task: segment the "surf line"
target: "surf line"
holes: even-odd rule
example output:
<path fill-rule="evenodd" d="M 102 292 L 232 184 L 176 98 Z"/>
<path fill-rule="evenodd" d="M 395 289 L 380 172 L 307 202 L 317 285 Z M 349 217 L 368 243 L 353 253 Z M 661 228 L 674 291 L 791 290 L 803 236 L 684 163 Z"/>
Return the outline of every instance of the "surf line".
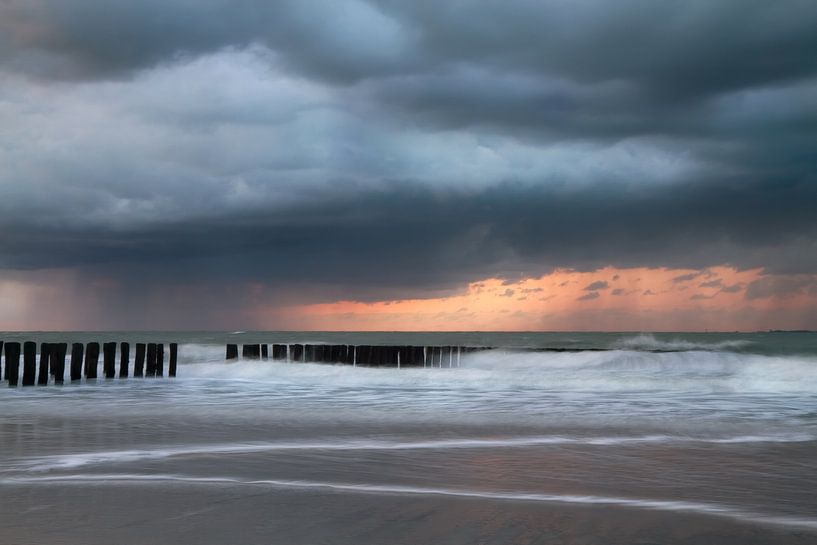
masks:
<path fill-rule="evenodd" d="M 8 478 L 0 479 L 0 485 L 9 486 L 31 484 L 118 485 L 122 484 L 181 483 L 193 485 L 214 486 L 232 485 L 239 486 L 266 487 L 282 489 L 308 489 L 378 495 L 402 495 L 435 496 L 504 501 L 580 505 L 605 505 L 664 512 L 687 513 L 731 519 L 739 522 L 789 527 L 817 532 L 817 519 L 783 515 L 775 515 L 744 510 L 730 505 L 690 501 L 633 498 L 575 494 L 551 494 L 531 492 L 496 492 L 465 489 L 387 485 L 339 483 L 296 480 L 244 480 L 227 477 L 197 477 L 173 474 L 142 475 L 138 474 L 76 474 L 74 475 Z"/>

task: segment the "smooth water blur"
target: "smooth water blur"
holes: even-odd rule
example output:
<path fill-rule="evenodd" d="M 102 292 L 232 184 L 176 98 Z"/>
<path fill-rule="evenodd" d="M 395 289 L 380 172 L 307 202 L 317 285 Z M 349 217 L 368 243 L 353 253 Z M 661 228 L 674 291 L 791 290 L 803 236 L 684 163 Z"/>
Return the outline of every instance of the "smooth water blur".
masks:
<path fill-rule="evenodd" d="M 306 343 L 438 346 L 479 346 L 505 348 L 627 349 L 638 350 L 727 350 L 732 352 L 771 355 L 806 355 L 817 356 L 817 332 L 693 333 L 646 333 L 584 332 L 273 332 L 251 331 L 215 332 L 167 331 L 155 332 L 107 331 L 103 332 L 0 332 L 0 340 L 13 341 L 60 342 L 176 342 L 180 344 L 223 345 L 227 343 Z"/>
<path fill-rule="evenodd" d="M 429 521 L 407 515 L 434 502 L 436 513 L 456 511 L 454 519 L 476 524 L 488 514 L 503 522 L 490 535 L 505 535 L 533 505 L 545 519 L 557 509 L 568 509 L 571 517 L 591 505 L 594 524 L 611 511 L 634 515 L 622 544 L 645 532 L 687 527 L 684 517 L 704 517 L 706 530 L 751 538 L 774 542 L 809 543 L 817 534 L 817 334 L 800 333 L 653 335 L 581 333 L 536 334 L 258 333 L 22 333 L 17 339 L 43 341 L 180 341 L 178 379 L 97 380 L 59 387 L 0 389 L 0 497 L 33 510 L 58 507 L 70 521 L 89 513 L 76 498 L 91 495 L 112 509 L 136 494 L 155 492 L 141 515 L 165 520 L 170 529 L 182 515 L 207 529 L 212 505 L 229 506 L 244 500 L 265 505 L 284 497 L 301 512 L 336 517 L 326 526 L 330 542 L 385 542 L 369 533 L 372 513 L 410 529 L 416 541 L 434 540 Z M 502 348 L 463 356 L 460 368 L 385 369 L 264 361 L 224 362 L 224 342 L 311 342 L 497 346 Z M 207 532 L 195 531 L 184 537 L 149 542 L 223 543 Z M 0 498 L 0 520 L 21 535 L 31 531 L 26 520 L 2 519 L 7 507 Z M 89 528 L 64 537 L 66 543 L 95 543 Z M 527 348 L 603 348 L 607 351 L 525 352 Z M 163 502 L 174 494 L 201 507 L 188 514 L 175 502 Z M 109 516 L 123 525 L 133 524 L 139 509 Z M 144 535 L 124 539 L 113 526 L 106 538 L 138 543 Z M 260 526 L 247 542 L 270 542 Z M 246 516 L 225 506 L 232 521 Z M 59 489 L 63 501 L 45 499 Z M 528 542 L 512 533 L 505 542 Z M 388 542 L 412 542 L 393 535 Z M 680 535 L 661 542 L 684 542 Z"/>

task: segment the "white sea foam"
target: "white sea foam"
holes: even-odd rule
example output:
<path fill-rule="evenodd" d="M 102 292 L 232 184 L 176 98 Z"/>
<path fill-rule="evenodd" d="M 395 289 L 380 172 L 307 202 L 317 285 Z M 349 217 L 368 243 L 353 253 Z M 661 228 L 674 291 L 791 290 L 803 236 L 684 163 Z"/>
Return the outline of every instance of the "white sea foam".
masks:
<path fill-rule="evenodd" d="M 575 494 L 554 494 L 520 491 L 487 491 L 453 488 L 323 482 L 314 481 L 261 479 L 257 480 L 244 480 L 227 477 L 201 477 L 167 474 L 163 475 L 123 474 L 76 474 L 59 476 L 12 477 L 0 479 L 1 485 L 64 484 L 89 485 L 104 485 L 178 483 L 202 486 L 238 486 L 267 487 L 289 489 L 308 489 L 363 494 L 439 496 L 505 501 L 585 505 L 601 505 L 666 512 L 696 514 L 726 518 L 746 523 L 780 526 L 817 532 L 817 519 L 803 517 L 762 513 L 746 510 L 730 505 L 704 502 Z"/>
<path fill-rule="evenodd" d="M 96 465 L 130 463 L 139 461 L 201 455 L 244 454 L 294 450 L 349 451 L 428 450 L 514 448 L 556 445 L 577 445 L 600 446 L 670 443 L 735 444 L 748 443 L 791 443 L 817 441 L 817 436 L 806 434 L 792 434 L 737 436 L 713 438 L 678 436 L 655 434 L 638 436 L 583 437 L 555 435 L 502 438 L 446 439 L 411 441 L 341 440 L 233 443 L 179 446 L 175 447 L 72 453 L 30 458 L 16 462 L 10 467 L 34 471 L 64 470 Z"/>
<path fill-rule="evenodd" d="M 753 344 L 746 340 L 734 339 L 715 342 L 698 342 L 680 339 L 662 340 L 657 339 L 653 334 L 640 334 L 635 336 L 622 339 L 616 341 L 612 344 L 612 348 L 638 350 L 667 350 L 671 351 L 702 350 L 718 351 L 745 347 Z"/>
<path fill-rule="evenodd" d="M 460 368 L 450 369 L 383 369 L 317 364 L 287 363 L 268 361 L 242 361 L 225 363 L 221 349 L 216 353 L 212 346 L 185 346 L 189 363 L 179 370 L 179 378 L 239 380 L 320 386 L 396 386 L 425 387 L 452 386 L 494 389 L 537 388 L 566 392 L 573 391 L 657 391 L 771 393 L 807 393 L 817 390 L 817 357 L 773 356 L 695 350 L 678 352 L 656 353 L 633 350 L 616 350 L 600 352 L 521 352 L 497 350 L 474 353 L 462 357 Z"/>

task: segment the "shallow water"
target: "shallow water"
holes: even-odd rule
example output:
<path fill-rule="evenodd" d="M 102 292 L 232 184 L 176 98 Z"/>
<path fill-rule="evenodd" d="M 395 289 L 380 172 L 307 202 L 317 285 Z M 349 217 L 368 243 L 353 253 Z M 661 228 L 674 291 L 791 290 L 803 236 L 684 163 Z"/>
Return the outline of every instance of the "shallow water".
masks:
<path fill-rule="evenodd" d="M 148 340 L 181 341 L 179 378 L 99 381 L 59 387 L 0 389 L 0 534 L 2 543 L 488 543 L 815 543 L 817 532 L 817 360 L 814 334 L 697 335 L 553 334 L 326 334 L 304 333 L 26 334 L 26 341 Z M 460 368 L 402 370 L 261 361 L 223 363 L 225 341 L 463 344 L 507 347 L 463 356 Z M 513 349 L 529 347 L 609 348 L 604 352 L 532 353 Z"/>

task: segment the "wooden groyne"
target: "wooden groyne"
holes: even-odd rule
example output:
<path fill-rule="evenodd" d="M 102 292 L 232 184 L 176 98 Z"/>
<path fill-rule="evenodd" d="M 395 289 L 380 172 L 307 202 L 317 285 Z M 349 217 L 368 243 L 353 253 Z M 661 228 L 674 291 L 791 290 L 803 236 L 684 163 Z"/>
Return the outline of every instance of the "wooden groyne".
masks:
<path fill-rule="evenodd" d="M 226 361 L 247 360 L 269 360 L 292 363 L 320 363 L 372 367 L 453 368 L 460 367 L 464 356 L 471 353 L 499 349 L 493 346 L 426 346 L 406 345 L 398 346 L 368 345 L 352 345 L 284 343 L 270 344 L 250 343 L 241 345 L 237 344 L 227 344 L 225 353 Z M 607 351 L 612 349 L 604 348 L 542 347 L 513 347 L 506 349 L 516 352 L 559 352 Z"/>
<path fill-rule="evenodd" d="M 489 347 L 455 346 L 392 346 L 370 345 L 292 344 L 256 344 L 241 345 L 241 359 L 250 360 L 270 359 L 276 361 L 294 363 L 322 363 L 344 365 L 374 367 L 389 367 L 400 368 L 405 367 L 450 368 L 459 367 L 463 356 L 470 353 L 493 349 Z M 239 359 L 239 344 L 226 344 L 226 361 L 232 361 Z"/>
<path fill-rule="evenodd" d="M 10 387 L 23 386 L 44 386 L 50 384 L 64 384 L 66 377 L 66 357 L 68 353 L 68 343 L 41 343 L 39 347 L 39 361 L 37 357 L 37 344 L 33 342 L 8 342 L 0 341 L 0 350 L 5 356 L 4 361 L 0 361 L 0 368 L 3 380 L 7 381 Z M 80 382 L 84 377 L 87 381 L 96 379 L 100 355 L 100 342 L 90 342 L 86 344 L 72 342 L 68 378 L 73 383 Z M 144 376 L 157 377 L 164 377 L 164 343 L 136 343 L 133 377 L 140 378 Z M 103 373 L 105 379 L 117 379 L 116 355 L 117 351 L 117 342 L 107 342 L 102 345 Z M 129 377 L 130 361 L 130 344 L 122 341 L 119 345 L 119 356 L 118 379 L 125 379 Z M 166 376 L 175 378 L 177 370 L 178 343 L 169 343 L 169 363 Z M 147 362 L 147 373 L 144 372 L 146 350 L 148 355 Z M 22 354 L 22 381 L 20 373 L 20 355 Z"/>

